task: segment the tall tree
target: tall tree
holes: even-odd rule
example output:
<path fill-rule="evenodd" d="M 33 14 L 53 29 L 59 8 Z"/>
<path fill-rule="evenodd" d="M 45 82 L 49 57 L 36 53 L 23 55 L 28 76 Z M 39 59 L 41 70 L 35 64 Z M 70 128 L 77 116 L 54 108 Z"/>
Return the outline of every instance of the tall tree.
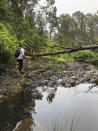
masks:
<path fill-rule="evenodd" d="M 46 26 L 48 26 L 45 28 L 48 28 L 49 32 L 50 39 L 52 35 L 52 34 L 55 30 L 57 26 L 57 18 L 56 14 L 57 10 L 55 6 L 54 7 L 55 0 L 46 0 L 46 5 L 42 7 L 42 11 L 43 9 L 42 13 L 43 11 L 44 13 L 45 18 L 44 16 L 46 22 Z"/>

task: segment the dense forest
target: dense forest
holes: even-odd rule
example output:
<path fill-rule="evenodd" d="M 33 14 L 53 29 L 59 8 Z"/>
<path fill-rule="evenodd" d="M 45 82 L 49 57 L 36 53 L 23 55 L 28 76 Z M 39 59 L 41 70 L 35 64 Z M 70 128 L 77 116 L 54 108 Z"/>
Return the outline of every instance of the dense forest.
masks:
<path fill-rule="evenodd" d="M 52 51 L 52 52 L 59 49 L 51 48 L 56 46 L 60 49 L 63 49 L 67 47 L 80 47 L 84 45 L 90 45 L 97 44 L 98 40 L 98 14 L 97 10 L 95 14 L 87 13 L 89 14 L 84 14 L 83 12 L 79 11 L 76 12 L 71 15 L 67 14 L 61 14 L 58 18 L 57 15 L 57 9 L 55 6 L 55 0 L 45 0 L 43 4 L 41 0 L 1 0 L 0 3 L 0 61 L 3 62 L 11 62 L 13 59 L 14 53 L 19 43 L 20 42 L 24 44 L 25 48 L 28 52 L 33 48 L 36 53 Z M 95 59 L 98 57 L 96 53 L 97 52 L 89 51 L 85 51 L 81 53 L 78 53 L 78 56 L 82 54 L 82 57 L 86 58 L 88 57 L 92 57 Z"/>

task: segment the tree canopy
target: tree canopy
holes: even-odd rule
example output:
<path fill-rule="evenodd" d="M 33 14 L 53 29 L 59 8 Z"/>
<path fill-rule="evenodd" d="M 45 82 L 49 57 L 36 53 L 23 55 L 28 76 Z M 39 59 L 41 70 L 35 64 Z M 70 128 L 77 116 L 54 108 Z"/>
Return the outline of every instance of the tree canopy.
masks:
<path fill-rule="evenodd" d="M 87 14 L 82 13 L 84 12 L 78 11 L 74 12 L 72 15 L 66 14 L 61 14 L 58 18 L 56 14 L 57 13 L 57 9 L 55 6 L 55 0 L 47 0 L 42 4 L 41 5 L 42 0 L 1 0 L 0 3 L 0 48 L 3 47 L 1 48 L 11 49 L 8 51 L 12 53 L 9 54 L 13 54 L 17 45 L 14 41 L 18 41 L 24 43 L 25 47 L 28 51 L 33 48 L 36 52 L 40 52 L 47 44 L 47 39 L 49 38 L 55 41 L 59 44 L 58 45 L 66 47 L 75 46 L 88 45 L 92 44 L 96 44 L 98 40 L 98 11 L 94 14 L 89 13 Z M 1 50 L 0 53 L 2 52 Z"/>

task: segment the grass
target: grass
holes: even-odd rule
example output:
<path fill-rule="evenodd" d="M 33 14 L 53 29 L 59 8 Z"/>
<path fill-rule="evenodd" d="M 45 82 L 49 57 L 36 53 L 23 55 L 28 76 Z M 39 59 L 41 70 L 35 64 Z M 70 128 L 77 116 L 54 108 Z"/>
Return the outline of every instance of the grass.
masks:
<path fill-rule="evenodd" d="M 74 114 L 70 122 L 69 123 L 66 121 L 64 126 L 63 127 L 61 126 L 59 121 L 57 117 L 57 121 L 53 122 L 55 121 L 52 121 L 51 131 L 77 131 L 77 127 L 79 119 L 78 117 L 77 119 L 75 114 Z"/>

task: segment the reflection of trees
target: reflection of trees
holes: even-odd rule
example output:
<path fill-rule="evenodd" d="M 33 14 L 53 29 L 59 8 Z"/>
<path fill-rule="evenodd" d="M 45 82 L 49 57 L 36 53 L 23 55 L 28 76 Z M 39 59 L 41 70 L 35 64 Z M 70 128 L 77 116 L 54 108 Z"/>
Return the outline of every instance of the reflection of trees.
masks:
<path fill-rule="evenodd" d="M 24 89 L 24 90 L 15 96 L 9 98 L 0 104 L 0 131 L 12 131 L 12 130 L 16 125 L 17 122 L 21 120 L 25 119 L 29 117 L 30 118 L 32 118 L 31 114 L 29 112 L 31 109 L 35 114 L 35 104 L 36 106 L 35 101 L 37 99 L 42 99 L 43 96 L 39 92 L 37 89 L 32 90 L 26 89 Z"/>
<path fill-rule="evenodd" d="M 56 93 L 57 89 L 58 88 L 53 88 L 51 89 L 45 90 L 49 93 L 46 98 L 49 103 L 52 103 L 54 98 L 55 98 Z"/>
<path fill-rule="evenodd" d="M 97 85 L 92 85 L 90 86 L 89 86 L 87 91 L 84 92 L 86 93 L 90 92 L 93 88 L 94 87 Z"/>
<path fill-rule="evenodd" d="M 88 93 L 93 94 L 98 94 L 98 90 L 91 90 L 95 88 L 93 87 L 96 87 L 95 83 L 94 85 L 90 85 L 87 90 L 83 91 L 76 90 L 78 89 L 76 88 L 75 88 L 74 92 L 75 90 L 75 95 L 81 94 L 82 93 L 86 93 L 84 94 Z"/>

